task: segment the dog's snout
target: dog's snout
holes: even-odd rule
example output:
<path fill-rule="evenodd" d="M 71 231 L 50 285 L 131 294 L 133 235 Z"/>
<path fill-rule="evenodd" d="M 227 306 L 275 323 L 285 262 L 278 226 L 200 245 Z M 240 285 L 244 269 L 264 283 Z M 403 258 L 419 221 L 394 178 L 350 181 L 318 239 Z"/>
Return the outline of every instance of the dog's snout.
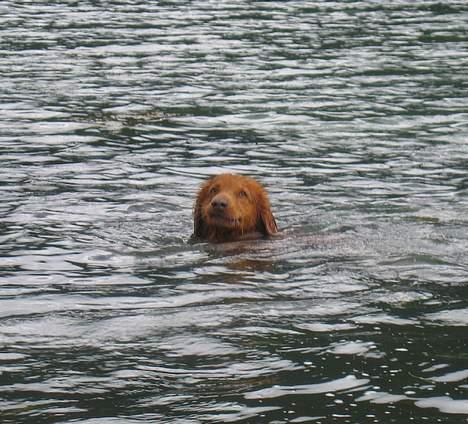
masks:
<path fill-rule="evenodd" d="M 228 200 L 225 196 L 219 195 L 212 199 L 212 200 L 211 204 L 212 208 L 218 210 L 222 210 L 226 209 L 229 205 L 229 201 Z"/>

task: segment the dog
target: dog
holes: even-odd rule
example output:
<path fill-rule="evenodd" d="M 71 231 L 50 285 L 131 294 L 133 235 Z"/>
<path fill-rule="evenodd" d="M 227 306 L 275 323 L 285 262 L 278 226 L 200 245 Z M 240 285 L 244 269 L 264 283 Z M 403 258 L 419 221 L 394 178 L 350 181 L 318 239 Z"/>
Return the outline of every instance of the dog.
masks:
<path fill-rule="evenodd" d="M 245 176 L 233 174 L 220 174 L 210 178 L 201 185 L 194 206 L 194 230 L 192 239 L 218 243 L 246 240 L 252 240 L 269 237 L 278 232 L 278 228 L 274 217 L 271 211 L 268 195 L 262 185 L 252 178 Z"/>

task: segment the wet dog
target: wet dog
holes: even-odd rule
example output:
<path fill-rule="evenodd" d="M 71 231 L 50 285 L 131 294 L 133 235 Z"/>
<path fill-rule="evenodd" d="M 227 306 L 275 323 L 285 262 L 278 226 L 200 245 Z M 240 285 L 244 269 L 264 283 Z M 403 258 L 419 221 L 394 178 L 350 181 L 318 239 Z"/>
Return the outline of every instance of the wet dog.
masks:
<path fill-rule="evenodd" d="M 278 231 L 277 224 L 271 210 L 267 192 L 262 185 L 250 177 L 232 174 L 222 174 L 212 177 L 202 184 L 196 199 L 194 209 L 194 231 L 192 238 L 216 243 L 257 239 L 271 236 Z"/>

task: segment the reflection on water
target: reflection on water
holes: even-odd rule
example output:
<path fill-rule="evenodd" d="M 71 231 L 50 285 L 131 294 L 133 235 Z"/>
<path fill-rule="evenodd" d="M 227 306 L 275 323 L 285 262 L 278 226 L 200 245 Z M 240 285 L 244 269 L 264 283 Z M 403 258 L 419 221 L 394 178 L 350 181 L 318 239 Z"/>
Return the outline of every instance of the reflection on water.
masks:
<path fill-rule="evenodd" d="M 467 300 L 468 240 L 466 229 L 468 149 L 466 21 L 468 9 L 464 2 L 241 2 L 237 4 L 196 2 L 22 2 L 7 0 L 0 5 L 0 71 L 2 75 L 2 119 L 0 123 L 0 421 L 7 423 L 202 423 L 206 422 L 285 423 L 440 422 L 465 424 L 468 416 Z M 282 234 L 273 240 L 223 245 L 190 244 L 192 201 L 198 186 L 205 176 L 224 171 L 244 173 L 259 179 L 267 187 Z"/>

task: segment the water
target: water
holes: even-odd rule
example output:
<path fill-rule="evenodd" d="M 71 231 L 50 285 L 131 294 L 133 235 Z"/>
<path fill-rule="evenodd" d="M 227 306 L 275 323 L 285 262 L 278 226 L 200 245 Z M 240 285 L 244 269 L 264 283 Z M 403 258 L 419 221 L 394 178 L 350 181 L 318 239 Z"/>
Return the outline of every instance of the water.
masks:
<path fill-rule="evenodd" d="M 467 210 L 468 206 L 468 96 L 467 5 L 463 1 L 230 2 L 30 1 L 4 0 L 0 6 L 1 103 L 0 140 L 0 422 L 5 423 L 334 423 L 466 423 L 468 419 L 468 260 Z M 205 177 L 224 170 L 252 175 L 267 186 L 282 238 L 233 246 L 189 245 L 193 196 Z"/>

